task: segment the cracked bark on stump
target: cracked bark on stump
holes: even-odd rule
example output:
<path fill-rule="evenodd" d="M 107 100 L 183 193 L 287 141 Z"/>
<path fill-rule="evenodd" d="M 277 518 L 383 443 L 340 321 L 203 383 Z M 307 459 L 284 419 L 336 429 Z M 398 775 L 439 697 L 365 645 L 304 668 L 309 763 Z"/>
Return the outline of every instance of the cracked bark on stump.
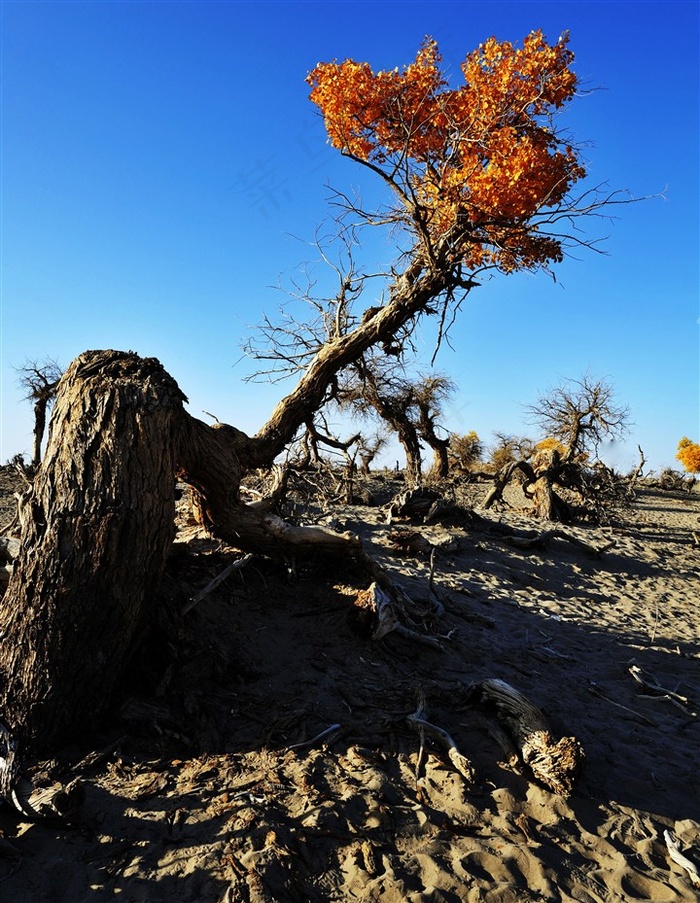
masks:
<path fill-rule="evenodd" d="M 62 737 L 78 734 L 87 720 L 99 716 L 123 675 L 146 621 L 174 535 L 175 439 L 184 396 L 157 361 L 107 352 L 83 355 L 73 363 L 61 381 L 44 461 L 36 473 L 33 491 L 21 509 L 21 548 L 0 609 L 0 673 L 3 719 L 26 748 L 50 747 Z"/>

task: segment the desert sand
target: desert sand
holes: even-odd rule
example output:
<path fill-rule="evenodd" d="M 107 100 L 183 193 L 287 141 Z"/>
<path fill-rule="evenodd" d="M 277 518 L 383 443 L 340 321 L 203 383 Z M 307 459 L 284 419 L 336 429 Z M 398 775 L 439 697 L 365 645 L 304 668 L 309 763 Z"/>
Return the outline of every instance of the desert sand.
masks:
<path fill-rule="evenodd" d="M 98 728 L 86 717 L 85 739 L 36 769 L 35 780 L 81 778 L 87 793 L 76 825 L 30 821 L 8 807 L 0 809 L 0 899 L 6 903 L 186 903 L 373 901 L 424 903 L 535 901 L 690 901 L 699 898 L 689 873 L 670 858 L 663 831 L 671 831 L 689 859 L 700 860 L 700 635 L 700 493 L 666 492 L 647 486 L 613 525 L 567 527 L 568 533 L 603 551 L 599 555 L 558 537 L 541 550 L 518 550 L 493 526 L 504 523 L 525 531 L 542 527 L 512 508 L 437 524 L 387 522 L 384 506 L 344 506 L 318 516 L 322 523 L 360 533 L 370 551 L 414 600 L 440 599 L 445 614 L 414 627 L 439 639 L 438 649 L 392 633 L 377 643 L 358 632 L 351 602 L 364 579 L 351 562 L 311 562 L 288 568 L 255 557 L 183 617 L 176 613 L 238 554 L 184 526 L 175 548 L 163 591 L 166 613 L 133 672 L 138 675 L 113 723 Z M 504 679 L 543 710 L 557 736 L 574 735 L 585 749 L 587 767 L 569 799 L 552 793 L 503 752 L 467 698 L 468 686 L 485 678 Z M 474 781 L 467 781 L 428 736 L 420 760 L 421 738 L 407 723 L 422 689 L 431 721 L 448 731 L 474 768 Z M 397 554 L 389 539 L 398 528 L 418 532 L 436 547 L 431 568 L 429 553 Z M 633 678 L 634 667 L 669 693 L 650 694 Z M 376 476 L 375 496 L 390 489 Z"/>

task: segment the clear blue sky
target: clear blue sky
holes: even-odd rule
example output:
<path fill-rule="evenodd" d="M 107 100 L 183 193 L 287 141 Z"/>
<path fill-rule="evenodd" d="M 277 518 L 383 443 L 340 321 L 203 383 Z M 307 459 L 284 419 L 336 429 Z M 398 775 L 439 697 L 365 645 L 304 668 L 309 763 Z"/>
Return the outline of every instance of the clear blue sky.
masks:
<path fill-rule="evenodd" d="M 286 387 L 243 383 L 252 367 L 239 348 L 265 310 L 272 315 L 282 298 L 273 286 L 314 254 L 307 244 L 328 214 L 329 187 L 375 196 L 371 178 L 331 150 L 303 79 L 316 62 L 351 57 L 379 69 L 408 64 L 426 33 L 438 40 L 448 70 L 457 75 L 462 58 L 488 36 L 517 41 L 538 27 L 553 41 L 568 28 L 582 86 L 599 89 L 574 100 L 565 124 L 586 147 L 590 186 L 603 182 L 636 195 L 666 196 L 615 209 L 616 221 L 585 225 L 591 238 L 607 234 L 606 256 L 586 252 L 558 267 L 556 284 L 545 275 L 498 277 L 472 293 L 436 366 L 456 379 L 460 392 L 446 411 L 446 427 L 462 432 L 474 429 L 487 441 L 492 430 L 533 434 L 521 408 L 554 382 L 586 372 L 610 378 L 635 421 L 629 443 L 613 460 L 626 467 L 641 442 L 652 467 L 671 465 L 681 435 L 700 441 L 698 174 L 699 55 L 698 2 L 317 2 L 4 2 L 2 14 L 2 210 L 1 461 L 31 447 L 32 411 L 17 387 L 16 369 L 28 359 L 56 358 L 64 366 L 86 348 L 120 348 L 159 358 L 183 388 L 196 417 L 204 410 L 249 432 L 262 425 Z"/>

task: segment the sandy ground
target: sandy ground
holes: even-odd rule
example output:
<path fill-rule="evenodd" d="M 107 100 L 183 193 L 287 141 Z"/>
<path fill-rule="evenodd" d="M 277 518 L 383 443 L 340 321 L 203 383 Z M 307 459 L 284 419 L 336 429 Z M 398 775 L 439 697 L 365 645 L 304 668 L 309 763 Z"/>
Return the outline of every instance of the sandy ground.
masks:
<path fill-rule="evenodd" d="M 544 552 L 519 552 L 492 528 L 497 521 L 532 530 L 533 522 L 511 511 L 437 526 L 407 525 L 437 545 L 432 586 L 446 609 L 440 620 L 419 626 L 444 639 L 439 651 L 394 634 L 377 643 L 360 636 L 349 613 L 362 578 L 350 563 L 299 567 L 293 577 L 280 566 L 254 559 L 183 618 L 156 633 L 144 656 L 147 667 L 115 723 L 87 736 L 82 747 L 62 751 L 44 768 L 47 778 L 81 776 L 87 789 L 83 817 L 75 826 L 29 822 L 8 809 L 0 810 L 0 900 L 10 903 L 133 903 L 339 901 L 499 901 L 689 901 L 698 899 L 687 872 L 670 859 L 662 832 L 672 830 L 689 857 L 700 860 L 700 723 L 694 714 L 700 705 L 700 495 L 642 489 L 624 521 L 612 527 L 577 527 L 569 531 L 597 547 L 615 543 L 598 557 L 563 539 L 552 539 Z M 586 751 L 587 769 L 568 800 L 540 787 L 525 770 L 509 763 L 467 699 L 467 686 L 486 677 L 501 678 L 525 694 L 546 713 L 556 734 L 576 736 Z M 380 507 L 347 507 L 334 510 L 325 522 L 357 532 L 413 599 L 429 598 L 430 557 L 400 557 L 387 544 L 391 530 Z M 165 590 L 172 612 L 224 567 L 234 554 L 189 532 L 173 554 Z M 420 738 L 406 723 L 420 687 L 426 695 L 430 720 L 448 730 L 475 768 L 476 780 L 469 784 L 428 739 L 426 759 L 416 775 Z M 629 671 L 635 664 L 661 685 L 689 701 L 645 695 Z M 84 758 L 92 749 L 103 752 L 92 764 Z"/>

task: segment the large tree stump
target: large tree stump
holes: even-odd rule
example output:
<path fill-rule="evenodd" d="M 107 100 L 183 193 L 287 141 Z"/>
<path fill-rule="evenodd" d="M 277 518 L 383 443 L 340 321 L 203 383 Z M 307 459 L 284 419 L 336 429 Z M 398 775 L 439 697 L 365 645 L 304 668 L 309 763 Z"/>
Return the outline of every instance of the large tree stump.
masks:
<path fill-rule="evenodd" d="M 0 606 L 0 680 L 2 718 L 23 747 L 23 754 L 49 749 L 79 731 L 84 722 L 98 719 L 109 703 L 144 630 L 174 534 L 174 494 L 177 438 L 184 413 L 182 392 L 157 361 L 119 352 L 85 352 L 70 365 L 59 385 L 46 453 L 35 478 L 33 490 L 21 511 L 21 547 L 12 578 Z"/>

